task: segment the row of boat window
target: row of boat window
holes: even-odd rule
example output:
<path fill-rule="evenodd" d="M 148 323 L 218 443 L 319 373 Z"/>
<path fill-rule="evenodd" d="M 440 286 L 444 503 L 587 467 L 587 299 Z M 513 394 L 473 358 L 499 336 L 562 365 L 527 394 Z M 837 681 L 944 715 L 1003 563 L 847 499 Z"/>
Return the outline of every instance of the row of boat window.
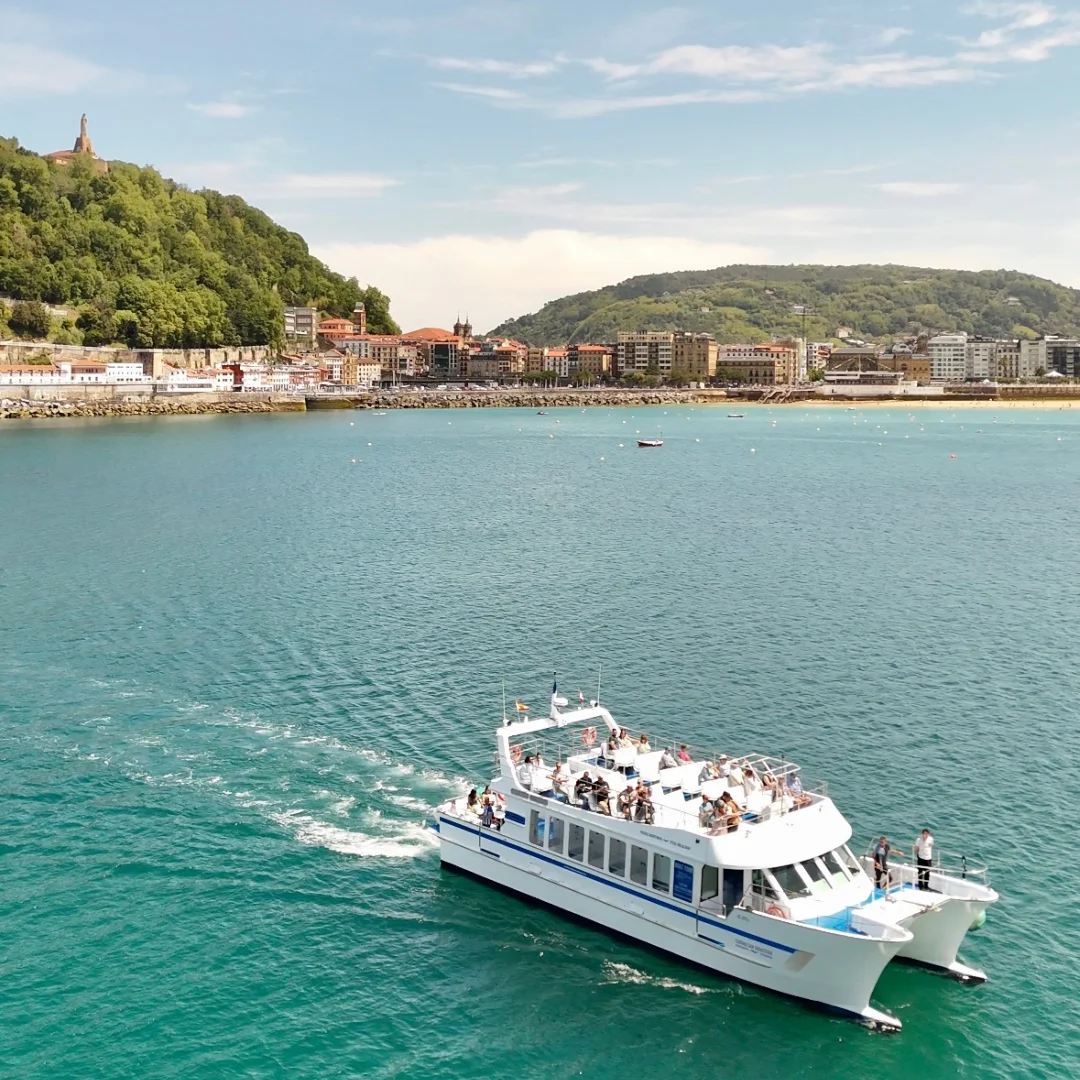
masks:
<path fill-rule="evenodd" d="M 531 844 L 621 878 L 662 893 L 670 893 L 680 900 L 693 903 L 694 865 L 625 841 L 597 830 L 531 810 L 528 837 Z M 822 893 L 846 884 L 861 872 L 858 861 L 845 845 L 800 863 L 753 871 L 752 882 L 755 891 L 778 898 L 796 899 Z M 716 866 L 701 865 L 699 901 L 705 901 L 719 896 L 720 872 Z M 737 901 L 728 896 L 730 882 L 725 879 L 725 907 Z M 739 899 L 743 889 L 738 886 Z"/>
<path fill-rule="evenodd" d="M 530 814 L 529 831 L 530 843 L 594 868 L 631 881 L 689 903 L 693 903 L 694 866 L 676 859 L 592 829 L 532 810 Z M 718 892 L 718 869 L 706 865 L 702 869 L 701 900 L 715 897 Z"/>

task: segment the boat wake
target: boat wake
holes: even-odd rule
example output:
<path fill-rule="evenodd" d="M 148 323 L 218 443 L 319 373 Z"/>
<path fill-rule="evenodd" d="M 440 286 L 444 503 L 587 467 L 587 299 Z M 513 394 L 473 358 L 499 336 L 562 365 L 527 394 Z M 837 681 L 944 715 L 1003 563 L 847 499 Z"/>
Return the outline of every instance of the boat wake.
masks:
<path fill-rule="evenodd" d="M 300 843 L 324 848 L 337 853 L 368 858 L 410 859 L 429 854 L 437 847 L 437 839 L 422 824 L 404 823 L 397 826 L 394 833 L 382 836 L 374 836 L 317 820 L 300 809 L 267 815 L 270 819 L 292 833 Z"/>
<path fill-rule="evenodd" d="M 677 990 L 696 995 L 719 993 L 724 992 L 719 988 L 709 988 L 664 977 L 651 976 L 625 964 L 606 961 L 603 963 L 604 985 L 621 984 L 626 985 L 645 985 L 668 990 Z"/>

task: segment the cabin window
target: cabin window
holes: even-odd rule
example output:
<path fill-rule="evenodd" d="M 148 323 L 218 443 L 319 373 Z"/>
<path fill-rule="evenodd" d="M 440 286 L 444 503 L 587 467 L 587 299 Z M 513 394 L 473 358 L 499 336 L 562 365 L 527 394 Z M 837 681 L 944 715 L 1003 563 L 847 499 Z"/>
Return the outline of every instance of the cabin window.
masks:
<path fill-rule="evenodd" d="M 548 832 L 548 849 L 562 855 L 565 835 L 565 824 L 562 818 L 552 817 L 549 819 Z"/>
<path fill-rule="evenodd" d="M 545 831 L 546 819 L 536 810 L 531 810 L 530 815 L 529 840 L 532 844 L 539 846 L 544 846 Z"/>
<path fill-rule="evenodd" d="M 653 858 L 652 886 L 654 890 L 666 893 L 670 891 L 671 869 L 671 858 L 665 855 L 655 854 Z"/>
<path fill-rule="evenodd" d="M 816 859 L 806 859 L 801 865 L 804 872 L 810 879 L 812 893 L 828 892 L 832 886 L 831 881 L 819 865 Z"/>
<path fill-rule="evenodd" d="M 779 895 L 776 890 L 772 882 L 763 870 L 756 869 L 752 871 L 752 890 L 754 894 L 769 902 L 780 899 Z"/>
<path fill-rule="evenodd" d="M 580 862 L 583 861 L 584 855 L 585 831 L 582 826 L 574 824 L 569 825 L 567 853 L 568 857 Z"/>
<path fill-rule="evenodd" d="M 832 875 L 832 879 L 836 885 L 843 885 L 848 879 L 848 874 L 845 870 L 843 864 L 834 851 L 825 852 L 820 858 L 828 873 Z"/>
<path fill-rule="evenodd" d="M 636 845 L 631 845 L 630 876 L 632 881 L 643 886 L 647 885 L 648 865 L 648 850 Z"/>
<path fill-rule="evenodd" d="M 605 846 L 605 834 L 591 829 L 589 833 L 588 856 L 589 865 L 602 870 L 604 866 Z"/>
<path fill-rule="evenodd" d="M 809 885 L 799 873 L 794 865 L 789 864 L 781 867 L 772 868 L 771 873 L 781 889 L 788 898 L 796 898 L 810 895 L 811 890 Z"/>
<path fill-rule="evenodd" d="M 846 844 L 837 850 L 836 854 L 838 854 L 851 873 L 852 877 L 857 878 L 861 872 L 861 865 Z"/>
<path fill-rule="evenodd" d="M 702 901 L 716 897 L 719 892 L 719 869 L 714 866 L 704 865 L 701 872 L 700 899 Z"/>
<path fill-rule="evenodd" d="M 674 863 L 674 872 L 672 888 L 672 895 L 677 899 L 689 903 L 693 902 L 694 866 L 677 860 Z"/>
<path fill-rule="evenodd" d="M 609 841 L 608 864 L 609 872 L 621 877 L 625 876 L 626 868 L 626 844 L 622 840 L 612 837 Z"/>

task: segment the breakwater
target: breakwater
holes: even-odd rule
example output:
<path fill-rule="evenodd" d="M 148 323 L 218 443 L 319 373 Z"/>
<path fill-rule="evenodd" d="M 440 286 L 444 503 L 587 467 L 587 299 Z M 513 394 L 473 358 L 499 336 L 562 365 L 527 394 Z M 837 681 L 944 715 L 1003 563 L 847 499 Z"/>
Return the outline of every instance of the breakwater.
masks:
<path fill-rule="evenodd" d="M 82 418 L 128 416 L 157 416 L 223 414 L 250 414 L 305 410 L 304 399 L 277 395 L 197 394 L 178 396 L 153 396 L 50 400 L 5 397 L 0 393 L 0 420 L 19 419 Z"/>
<path fill-rule="evenodd" d="M 699 404 L 722 402 L 728 398 L 724 390 L 635 391 L 618 389 L 599 390 L 564 390 L 480 391 L 374 392 L 343 397 L 308 398 L 308 408 L 406 409 L 471 408 L 499 407 L 541 409 L 575 407 L 616 407 Z"/>

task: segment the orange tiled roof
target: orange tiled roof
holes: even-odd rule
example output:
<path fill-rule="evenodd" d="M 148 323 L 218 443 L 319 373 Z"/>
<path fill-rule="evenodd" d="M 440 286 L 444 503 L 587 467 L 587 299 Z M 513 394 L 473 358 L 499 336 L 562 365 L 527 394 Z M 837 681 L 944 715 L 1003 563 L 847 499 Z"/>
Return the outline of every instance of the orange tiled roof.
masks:
<path fill-rule="evenodd" d="M 439 341 L 454 340 L 458 340 L 457 336 L 450 331 L 445 329 L 434 327 L 425 327 L 401 335 L 403 340 L 421 341 L 432 340 Z"/>

